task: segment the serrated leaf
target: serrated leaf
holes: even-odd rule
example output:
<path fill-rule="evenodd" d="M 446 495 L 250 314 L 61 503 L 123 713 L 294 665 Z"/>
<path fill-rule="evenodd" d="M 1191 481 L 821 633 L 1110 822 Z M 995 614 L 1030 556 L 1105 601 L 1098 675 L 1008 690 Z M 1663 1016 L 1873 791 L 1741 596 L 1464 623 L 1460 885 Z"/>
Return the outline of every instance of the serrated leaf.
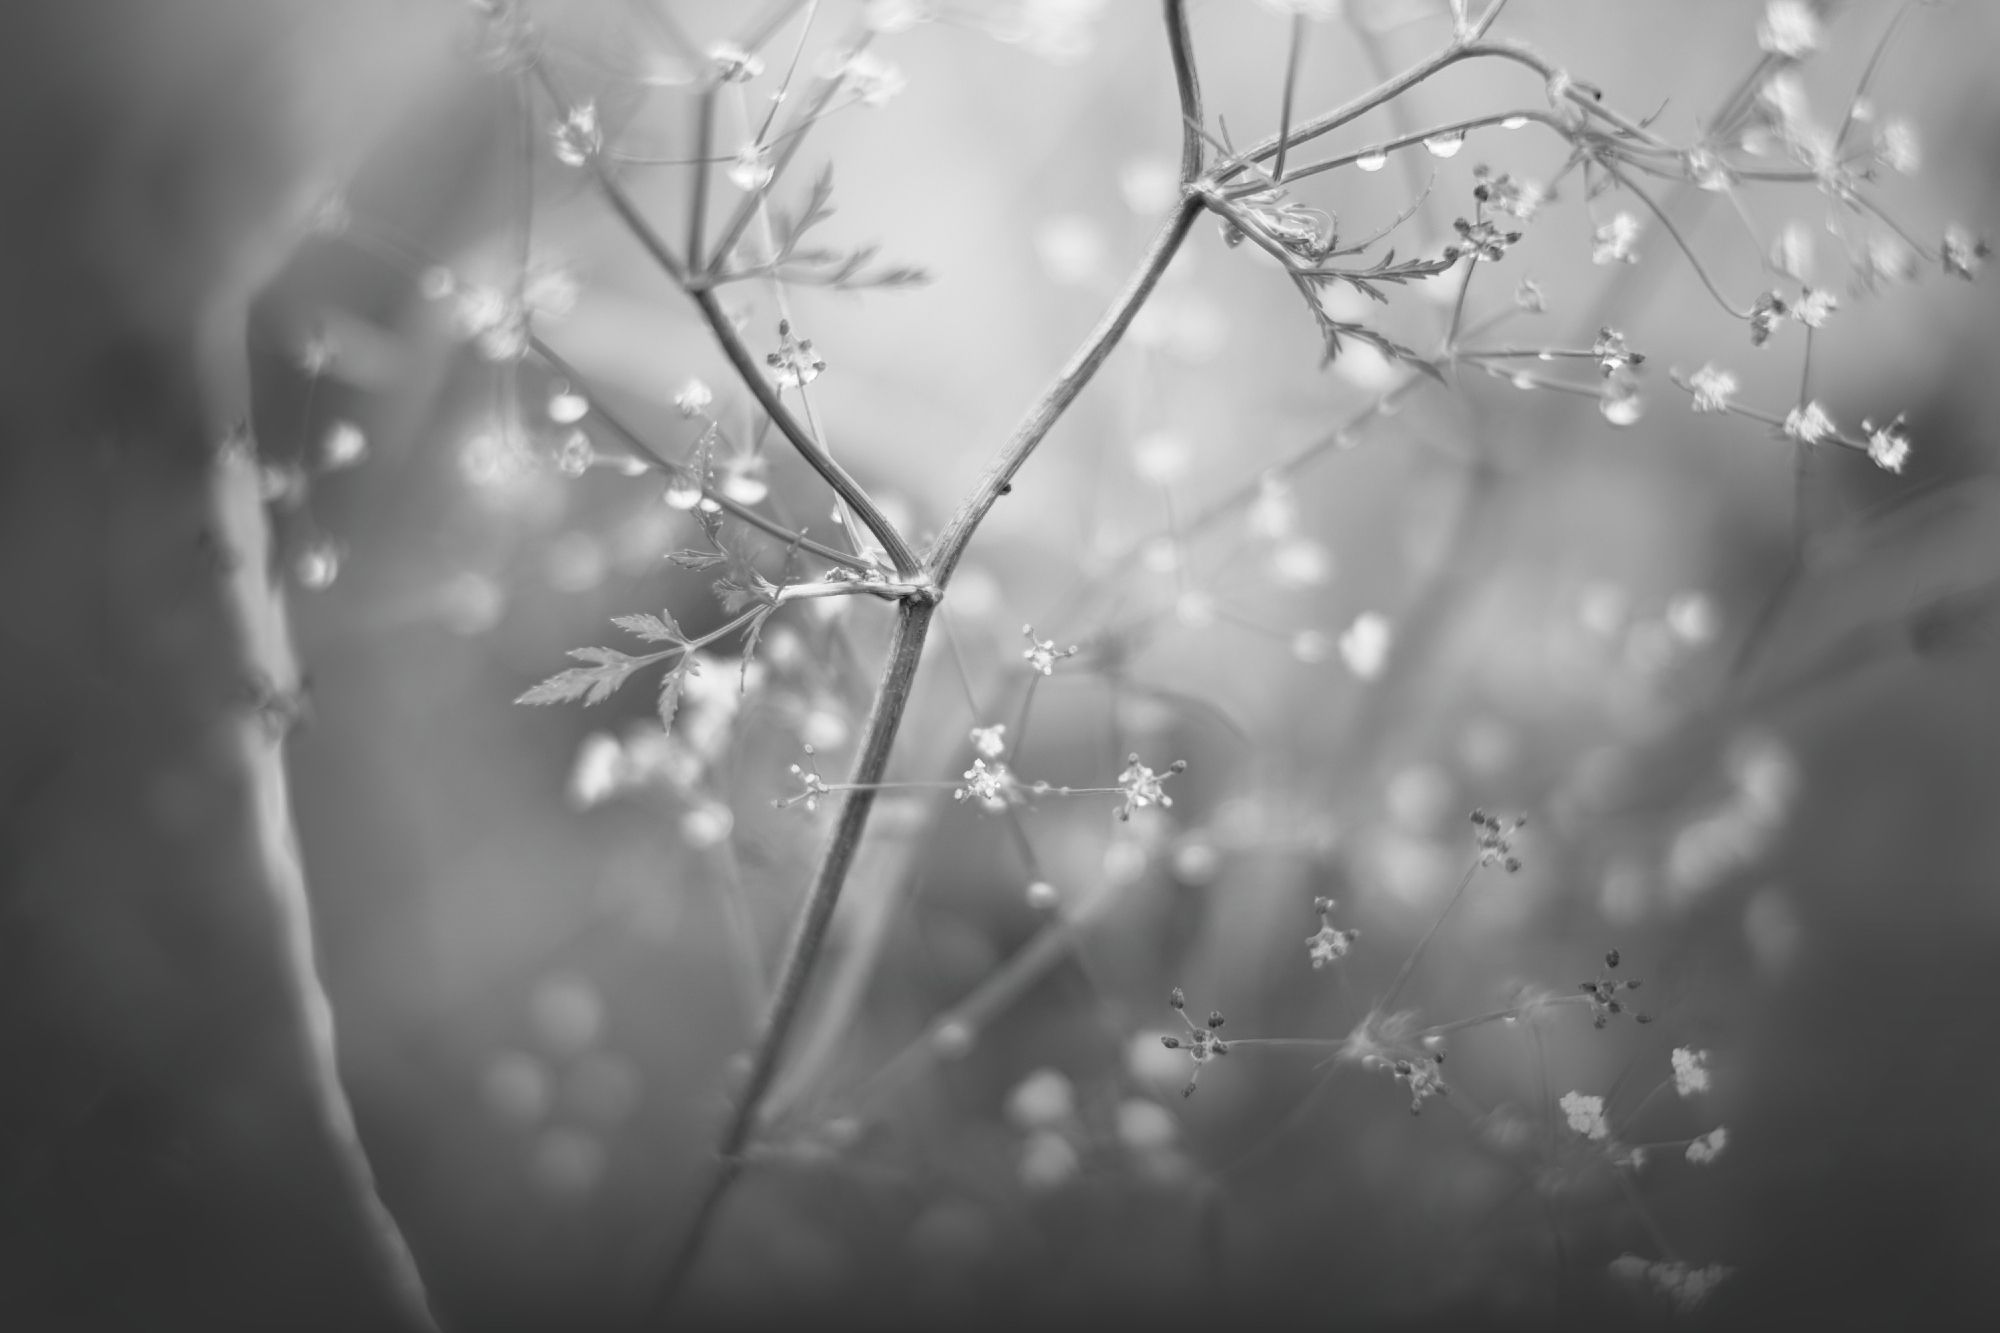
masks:
<path fill-rule="evenodd" d="M 774 605 L 767 608 L 750 622 L 743 635 L 742 669 L 739 684 L 740 691 L 747 691 L 748 672 L 754 657 L 763 628 L 776 609 Z"/>
<path fill-rule="evenodd" d="M 810 230 L 831 216 L 835 210 L 830 203 L 833 188 L 832 166 L 829 162 L 814 179 L 804 209 L 795 220 L 788 215 L 780 213 L 776 219 L 776 254 L 779 261 L 791 256 L 801 238 Z"/>
<path fill-rule="evenodd" d="M 610 697 L 643 662 L 608 648 L 591 647 L 570 650 L 569 656 L 591 665 L 566 669 L 532 687 L 516 698 L 516 704 L 543 705 L 580 701 L 586 705 L 596 704 Z"/>
<path fill-rule="evenodd" d="M 682 663 L 667 672 L 661 682 L 657 699 L 657 710 L 662 729 L 670 730 L 682 697 L 687 673 L 688 662 L 685 658 Z"/>
<path fill-rule="evenodd" d="M 612 623 L 646 642 L 685 643 L 685 637 L 669 612 L 664 611 L 659 615 L 644 613 L 618 616 L 613 618 Z"/>

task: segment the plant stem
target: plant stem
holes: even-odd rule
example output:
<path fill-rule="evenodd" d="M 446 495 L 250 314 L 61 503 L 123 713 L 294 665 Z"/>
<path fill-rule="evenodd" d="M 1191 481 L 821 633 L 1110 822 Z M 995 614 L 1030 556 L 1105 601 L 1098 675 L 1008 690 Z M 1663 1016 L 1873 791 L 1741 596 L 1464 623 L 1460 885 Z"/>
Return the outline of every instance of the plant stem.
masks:
<path fill-rule="evenodd" d="M 698 286 L 689 292 L 722 350 L 766 414 L 801 456 L 815 469 L 883 547 L 901 577 L 916 582 L 920 563 L 914 551 L 861 486 L 812 436 L 784 404 L 767 375 L 745 343 L 713 291 Z"/>
<path fill-rule="evenodd" d="M 1109 309 L 986 469 L 978 484 L 953 515 L 929 552 L 928 567 L 932 580 L 942 588 L 982 520 L 1028 458 L 1084 388 L 1124 334 L 1182 244 L 1205 203 L 1199 195 L 1184 194 L 1157 234 L 1141 263 Z"/>
<path fill-rule="evenodd" d="M 853 789 L 843 804 L 781 962 L 774 993 L 754 1047 L 749 1068 L 718 1141 L 714 1171 L 656 1291 L 650 1314 L 653 1321 L 664 1323 L 681 1286 L 698 1259 L 727 1196 L 744 1165 L 744 1153 L 757 1126 L 762 1103 L 775 1078 L 787 1038 L 798 1017 L 814 965 L 824 945 L 833 914 L 863 834 L 905 710 L 910 698 L 935 602 L 912 598 L 901 603 L 886 665 L 848 783 Z"/>
<path fill-rule="evenodd" d="M 626 442 L 638 454 L 664 471 L 679 472 L 687 470 L 666 460 L 636 429 L 606 408 L 587 383 L 581 372 L 538 336 L 530 338 L 531 351 L 591 401 L 592 418 Z M 834 564 L 863 573 L 871 572 L 873 566 L 855 556 L 805 537 L 703 482 L 702 495 L 733 516 L 784 543 Z"/>

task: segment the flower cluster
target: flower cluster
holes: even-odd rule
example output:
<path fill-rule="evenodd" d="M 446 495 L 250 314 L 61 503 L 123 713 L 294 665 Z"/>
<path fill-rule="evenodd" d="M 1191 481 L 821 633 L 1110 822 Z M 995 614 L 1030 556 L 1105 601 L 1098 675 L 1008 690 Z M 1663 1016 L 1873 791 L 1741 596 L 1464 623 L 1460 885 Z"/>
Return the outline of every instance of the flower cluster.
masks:
<path fill-rule="evenodd" d="M 1690 1164 L 1705 1165 L 1713 1163 L 1727 1144 L 1727 1131 L 1725 1127 L 1718 1126 L 1705 1135 L 1694 1138 L 1687 1146 L 1685 1155 Z"/>
<path fill-rule="evenodd" d="M 1624 1254 L 1608 1267 L 1613 1276 L 1627 1282 L 1650 1285 L 1657 1293 L 1669 1299 L 1680 1312 L 1690 1312 L 1702 1304 L 1711 1293 L 1733 1271 L 1721 1265 L 1694 1267 L 1679 1261 L 1650 1261 L 1636 1255 Z"/>
<path fill-rule="evenodd" d="M 1620 993 L 1637 990 L 1642 983 L 1635 979 L 1614 979 L 1610 973 L 1620 966 L 1621 956 L 1615 947 L 1605 953 L 1605 969 L 1597 979 L 1580 982 L 1580 989 L 1589 999 L 1593 1015 L 1593 1026 L 1601 1030 L 1606 1026 L 1610 1017 L 1625 1012 L 1626 1002 L 1617 998 Z M 1636 1021 L 1643 1024 L 1651 1021 L 1650 1016 L 1635 1012 Z"/>
<path fill-rule="evenodd" d="M 1484 866 L 1500 865 L 1511 874 L 1521 869 L 1521 861 L 1513 854 L 1512 839 L 1526 824 L 1525 817 L 1505 821 L 1480 809 L 1474 809 L 1469 818 L 1474 827 L 1479 863 Z"/>
<path fill-rule="evenodd" d="M 1411 1115 L 1420 1114 L 1425 1101 L 1431 1097 L 1447 1095 L 1450 1090 L 1442 1078 L 1443 1051 L 1441 1038 L 1435 1035 L 1413 1040 L 1414 1013 L 1408 1011 L 1386 1014 L 1378 1009 L 1370 1011 L 1345 1039 L 1340 1050 L 1340 1058 L 1356 1062 L 1366 1069 L 1386 1069 L 1411 1092 Z"/>
<path fill-rule="evenodd" d="M 1671 1059 L 1675 1089 L 1678 1095 L 1685 1098 L 1709 1091 L 1711 1084 L 1707 1052 L 1683 1047 L 1675 1047 L 1671 1053 Z"/>
<path fill-rule="evenodd" d="M 1160 1040 L 1168 1050 L 1184 1050 L 1192 1062 L 1193 1068 L 1188 1081 L 1181 1091 L 1184 1098 L 1194 1094 L 1202 1069 L 1211 1058 L 1227 1054 L 1229 1046 L 1218 1034 L 1226 1021 L 1220 1011 L 1211 1011 L 1204 1025 L 1198 1025 L 1187 1016 L 1185 993 L 1177 986 L 1170 993 L 1169 1004 L 1181 1018 L 1188 1031 L 1185 1038 L 1172 1035 L 1164 1035 Z"/>
<path fill-rule="evenodd" d="M 1165 808 L 1172 805 L 1172 798 L 1164 792 L 1163 783 L 1166 778 L 1183 773 L 1187 767 L 1186 761 L 1176 761 L 1162 774 L 1141 763 L 1137 752 L 1128 755 L 1128 764 L 1118 777 L 1118 787 L 1124 798 L 1118 813 L 1119 820 L 1129 820 L 1136 810 L 1155 805 Z"/>
<path fill-rule="evenodd" d="M 1561 1096 L 1557 1105 L 1564 1113 L 1569 1129 L 1590 1141 L 1605 1141 L 1609 1136 L 1609 1127 L 1605 1117 L 1603 1098 L 1572 1091 Z"/>
<path fill-rule="evenodd" d="M 1360 934 L 1359 930 L 1336 928 L 1329 919 L 1337 906 L 1333 899 L 1324 896 L 1314 899 L 1314 909 L 1321 918 L 1321 929 L 1306 939 L 1310 961 L 1315 970 L 1345 957 Z"/>
<path fill-rule="evenodd" d="M 806 764 L 793 763 L 789 768 L 790 775 L 801 784 L 801 790 L 792 796 L 773 800 L 774 807 L 782 809 L 801 804 L 808 813 L 817 813 L 822 799 L 830 793 L 830 789 L 816 767 L 814 746 L 808 744 L 803 747 L 806 758 Z"/>
<path fill-rule="evenodd" d="M 779 324 L 780 345 L 778 351 L 766 355 L 766 361 L 775 373 L 775 378 L 782 387 L 800 388 L 817 378 L 826 368 L 827 363 L 814 352 L 812 340 L 795 338 L 789 320 L 781 320 Z"/>
<path fill-rule="evenodd" d="M 1035 637 L 1032 625 L 1024 625 L 1022 631 L 1030 646 L 1022 651 L 1022 657 L 1034 671 L 1045 677 L 1053 674 L 1054 666 L 1057 661 L 1075 656 L 1080 650 L 1078 646 L 1073 644 L 1066 648 L 1059 649 L 1053 640 L 1040 640 Z"/>
<path fill-rule="evenodd" d="M 954 799 L 961 801 L 972 799 L 978 800 L 990 809 L 999 809 L 1017 792 L 1017 781 L 1004 763 L 996 762 L 989 765 L 985 758 L 977 758 L 963 776 L 965 783 L 954 790 Z"/>

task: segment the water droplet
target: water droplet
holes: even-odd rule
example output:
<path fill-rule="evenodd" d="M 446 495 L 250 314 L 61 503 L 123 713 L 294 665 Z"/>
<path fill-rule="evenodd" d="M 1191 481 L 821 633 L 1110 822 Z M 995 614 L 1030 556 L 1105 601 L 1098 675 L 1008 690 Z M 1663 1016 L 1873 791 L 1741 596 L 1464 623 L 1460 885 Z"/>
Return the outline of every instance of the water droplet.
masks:
<path fill-rule="evenodd" d="M 1525 373 L 1518 373 L 1511 378 L 1511 385 L 1519 390 L 1527 391 L 1536 388 L 1536 381 L 1532 376 Z"/>
<path fill-rule="evenodd" d="M 589 401 L 581 395 L 566 389 L 551 396 L 546 407 L 549 418 L 557 424 L 570 425 L 582 419 L 589 412 Z"/>
<path fill-rule="evenodd" d="M 320 538 L 310 543 L 299 552 L 294 562 L 294 575 L 301 586 L 314 590 L 322 590 L 331 586 L 338 577 L 341 561 L 339 550 L 330 539 Z"/>
<path fill-rule="evenodd" d="M 681 468 L 671 474 L 663 496 L 664 502 L 670 507 L 681 510 L 692 510 L 701 503 L 703 492 L 695 473 Z"/>
<path fill-rule="evenodd" d="M 1366 172 L 1376 172 L 1382 170 L 1388 161 L 1386 153 L 1377 151 L 1364 154 L 1355 160 L 1354 165 L 1360 170 Z"/>
<path fill-rule="evenodd" d="M 1425 149 L 1434 156 L 1441 159 L 1448 159 L 1456 155 L 1464 146 L 1465 136 L 1463 132 L 1451 132 L 1430 137 L 1423 141 Z"/>
<path fill-rule="evenodd" d="M 775 174 L 775 167 L 769 151 L 756 143 L 748 143 L 738 152 L 726 174 L 731 183 L 744 192 L 758 191 L 770 183 Z"/>
<path fill-rule="evenodd" d="M 1537 359 L 1544 362 L 1552 362 L 1555 358 L 1553 352 L 1544 350 L 1537 354 Z"/>
<path fill-rule="evenodd" d="M 1059 904 L 1060 898 L 1057 890 L 1051 883 L 1037 879 L 1026 887 L 1026 898 L 1030 907 L 1040 911 L 1051 910 Z"/>
<path fill-rule="evenodd" d="M 1515 130 L 1525 127 L 1529 122 L 1529 118 L 1525 116 L 1510 116 L 1501 122 L 1501 128 L 1508 130 Z"/>

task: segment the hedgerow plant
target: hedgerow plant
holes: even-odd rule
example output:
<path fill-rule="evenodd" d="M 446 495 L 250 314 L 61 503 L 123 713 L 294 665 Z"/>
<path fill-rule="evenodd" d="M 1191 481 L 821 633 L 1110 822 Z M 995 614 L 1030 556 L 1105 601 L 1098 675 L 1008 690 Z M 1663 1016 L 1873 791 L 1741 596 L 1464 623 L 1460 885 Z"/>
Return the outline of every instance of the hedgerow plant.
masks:
<path fill-rule="evenodd" d="M 792 294 L 807 286 L 893 296 L 928 276 L 877 245 L 835 243 L 838 172 L 812 161 L 815 128 L 830 118 L 893 103 L 907 77 L 890 59 L 897 37 L 924 23 L 953 23 L 1060 52 L 1092 18 L 1092 3 L 785 0 L 721 34 L 697 33 L 668 5 L 638 6 L 678 62 L 664 95 L 635 100 L 605 71 L 606 57 L 544 30 L 528 0 L 471 0 L 479 56 L 511 82 L 528 154 L 594 197 L 680 294 L 736 376 L 728 386 L 678 377 L 662 388 L 688 429 L 661 439 L 612 407 L 551 316 L 580 297 L 524 247 L 500 282 L 423 265 L 422 285 L 494 366 L 503 410 L 480 465 L 620 473 L 681 517 L 671 562 L 706 579 L 722 618 L 693 633 L 666 607 L 633 607 L 518 702 L 595 705 L 636 688 L 657 700 L 651 723 L 585 744 L 572 789 L 583 805 L 640 789 L 666 793 L 696 849 L 809 824 L 820 844 L 773 968 L 741 899 L 729 894 L 737 962 L 762 1015 L 713 1141 L 713 1166 L 658 1268 L 652 1311 L 664 1320 L 713 1240 L 740 1178 L 761 1163 L 844 1153 L 923 1068 L 964 1056 L 1040 980 L 1070 963 L 1149 874 L 1214 892 L 1255 853 L 1359 876 L 1343 826 L 1392 716 L 1366 692 L 1431 672 L 1447 583 L 1481 558 L 1468 544 L 1400 609 L 1361 610 L 1340 624 L 1273 629 L 1244 601 L 1239 561 L 1252 554 L 1286 587 L 1324 582 L 1332 559 L 1299 512 L 1303 476 L 1357 448 L 1423 394 L 1467 394 L 1483 381 L 1589 401 L 1571 432 L 1630 427 L 1670 385 L 1695 413 L 1726 414 L 1783 442 L 1805 471 L 1834 450 L 1900 474 L 1916 448 L 1901 414 L 1839 422 L 1816 391 L 1813 348 L 1851 304 L 1920 275 L 1972 279 L 1989 252 L 1974 230 L 1954 223 L 1933 240 L 1900 218 L 1893 185 L 1921 163 L 1918 132 L 1876 100 L 1886 52 L 1927 9 L 1772 0 L 1743 25 L 1746 70 L 1722 98 L 1705 107 L 1638 108 L 1506 30 L 1507 0 L 1404 5 L 1408 22 L 1437 37 L 1430 54 L 1327 109 L 1304 103 L 1301 72 L 1325 46 L 1379 41 L 1361 7 L 1332 0 L 1263 0 L 1286 33 L 1267 104 L 1221 111 L 1202 96 L 1202 42 L 1184 0 L 1163 0 L 1157 58 L 1171 68 L 1180 151 L 1175 170 L 1125 182 L 1160 211 L 1153 237 L 1106 309 L 954 509 L 929 523 L 841 462 L 819 384 L 841 374 L 841 351 L 799 319 Z M 1446 1105 L 1543 1196 L 1603 1181 L 1643 1219 L 1647 1182 L 1734 1151 L 1702 1100 L 1720 1074 L 1705 1047 L 1679 1034 L 1610 939 L 1467 1018 L 1432 1019 L 1412 996 L 1431 946 L 1471 894 L 1499 895 L 1541 853 L 1519 819 L 1474 810 L 1457 886 L 1409 948 L 1380 945 L 1332 893 L 1300 892 L 1295 925 L 1264 917 L 1301 975 L 1331 988 L 1381 962 L 1389 979 L 1328 1033 L 1245 1033 L 1174 986 L 1164 1032 L 1153 1015 L 1120 1029 L 1108 1112 L 1079 1102 L 1075 1078 L 1050 1067 L 1019 1070 L 1007 1102 L 1023 1189 L 1059 1189 L 1092 1153 L 1211 1195 L 1231 1168 L 1202 1174 L 1180 1150 L 1175 1091 L 1209 1092 L 1247 1061 L 1316 1052 L 1321 1068 L 1386 1075 L 1367 1095 L 1422 1116 Z M 1111 544 L 1003 650 L 988 632 L 962 646 L 950 621 L 966 559 L 997 504 L 1035 502 L 1024 468 L 1122 343 L 1134 337 L 1176 258 L 1203 225 L 1215 227 L 1245 283 L 1282 278 L 1331 372 L 1369 395 L 1362 408 L 1288 455 L 1179 506 L 1174 484 L 1208 445 L 1163 432 L 1140 440 L 1130 465 L 1169 513 L 1160 531 Z M 878 809 L 906 846 L 924 820 L 991 822 L 1039 926 L 1029 941 L 868 1075 L 836 1087 L 835 1063 L 884 954 L 885 917 L 838 943 L 835 917 Z M 1209 645 L 1273 636 L 1304 666 L 1351 677 L 1364 702 L 1323 764 L 1355 776 L 1311 783 L 1285 772 L 1211 779 L 1173 754 L 1162 726 L 1127 726 L 1135 701 L 1171 718 L 1227 716 L 1233 701 L 1204 683 L 1154 685 L 1133 672 L 1134 655 L 1170 631 Z M 1507 1027 L 1541 1036 L 1568 1023 L 1634 1042 L 1655 1087 L 1620 1107 L 1610 1086 L 1549 1087 L 1525 1110 L 1459 1073 L 1455 1052 Z M 1661 367 L 1620 325 L 1623 276 L 1644 247 L 1666 248 L 1740 336 L 1699 365 Z M 1109 683 L 1116 761 L 1093 773 L 1060 772 L 1025 748 L 1030 725 L 1064 676 Z M 1609 1275 L 1682 1310 L 1700 1306 L 1730 1270 L 1730 1256 L 1686 1249 L 1649 1221 L 1647 1242 L 1608 1259 Z M 1551 300 L 1519 263 L 1524 237 L 1553 228 L 1576 237 L 1574 265 L 1604 271 L 1602 302 L 1568 334 L 1543 334 Z M 1409 94 L 1463 66 L 1518 72 L 1529 95 L 1432 124 L 1410 124 Z M 1371 229 L 1342 226 L 1342 186 L 1395 162 L 1409 169 L 1408 207 Z M 1714 816 L 1733 830 L 1782 817 L 1784 760 L 1740 759 L 1740 799 Z M 1790 572 L 1738 634 L 1728 684 L 1753 665 L 1809 564 L 1803 516 Z M 1841 26 L 1872 45 L 1863 72 L 1829 116 L 1808 75 Z M 1697 596 L 1666 608 L 1652 656 L 1688 654 L 1718 639 L 1715 605 Z M 1718 258 L 1691 243 L 1684 204 L 1718 197 L 1740 223 L 1734 254 Z M 950 702 L 923 704 L 939 770 L 905 759 L 897 739 L 938 657 Z M 1101 817 L 1102 866 L 1078 884 L 1075 854 L 1049 855 L 1073 807 Z M 1797 355 L 1797 393 L 1754 402 L 1737 379 L 1742 360 Z M 832 661 L 875 658 L 876 679 L 856 729 L 848 728 Z M 1540 136 L 1549 164 L 1539 175 L 1478 162 L 1510 134 Z M 741 729 L 771 714 L 788 720 L 791 760 L 746 748 Z M 785 512 L 791 458 L 817 477 L 823 521 Z M 1272 22 L 1247 0 L 1197 8 L 1202 24 Z M 1470 158 L 1469 189 L 1424 178 L 1424 163 Z M 1490 471 L 1476 428 L 1448 455 Z M 872 866 L 889 899 L 913 854 Z M 1761 291 L 1731 281 L 1745 253 L 1762 268 Z M 672 207 L 649 206 L 655 175 L 679 183 Z M 300 578 L 327 582 L 332 554 L 315 550 Z M 1811 255 L 1830 236 L 1844 282 Z M 1229 121 L 1276 126 L 1244 143 Z M 880 605 L 883 627 L 845 608 Z"/>

